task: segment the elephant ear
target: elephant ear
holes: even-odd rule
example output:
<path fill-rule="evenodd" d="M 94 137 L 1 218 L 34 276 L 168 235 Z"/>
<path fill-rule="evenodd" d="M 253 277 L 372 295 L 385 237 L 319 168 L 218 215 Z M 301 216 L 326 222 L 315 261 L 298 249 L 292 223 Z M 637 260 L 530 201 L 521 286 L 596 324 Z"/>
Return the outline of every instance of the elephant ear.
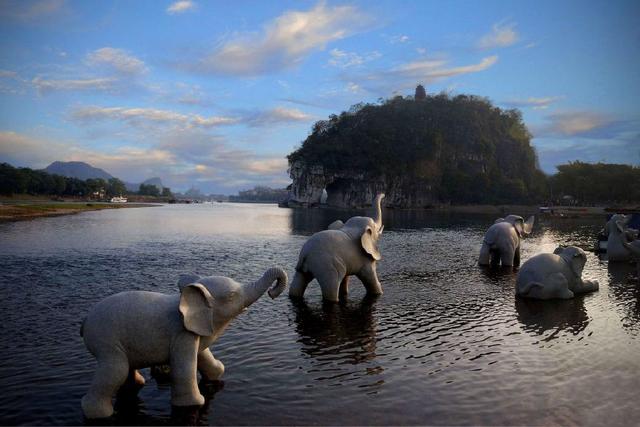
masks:
<path fill-rule="evenodd" d="M 586 256 L 583 252 L 578 250 L 573 255 L 570 263 L 572 271 L 576 277 L 580 278 L 586 262 Z"/>
<path fill-rule="evenodd" d="M 180 274 L 178 281 L 178 288 L 181 290 L 186 286 L 193 283 L 197 283 L 201 278 L 201 277 L 195 274 L 191 273 L 186 273 L 188 274 Z"/>
<path fill-rule="evenodd" d="M 625 230 L 626 222 L 622 220 L 619 220 L 615 222 L 615 224 L 620 233 L 625 233 Z"/>
<path fill-rule="evenodd" d="M 371 226 L 367 226 L 361 237 L 361 244 L 363 249 L 375 260 L 380 260 L 381 256 L 377 244 L 377 238 L 376 233 Z"/>
<path fill-rule="evenodd" d="M 557 255 L 561 255 L 564 251 L 566 249 L 562 246 L 559 246 L 554 250 L 553 254 Z"/>
<path fill-rule="evenodd" d="M 184 328 L 200 336 L 208 336 L 213 334 L 213 311 L 214 299 L 206 287 L 199 283 L 192 283 L 182 288 L 179 306 L 179 309 L 183 317 Z"/>
<path fill-rule="evenodd" d="M 331 230 L 337 230 L 341 229 L 344 225 L 344 224 L 341 220 L 337 220 L 328 225 L 330 226 L 326 229 Z"/>

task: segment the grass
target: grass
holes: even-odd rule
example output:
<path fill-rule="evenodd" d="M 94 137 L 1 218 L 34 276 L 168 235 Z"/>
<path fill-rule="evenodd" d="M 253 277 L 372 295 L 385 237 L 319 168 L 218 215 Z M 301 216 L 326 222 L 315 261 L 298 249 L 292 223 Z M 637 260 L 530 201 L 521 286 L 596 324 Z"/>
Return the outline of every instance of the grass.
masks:
<path fill-rule="evenodd" d="M 42 217 L 64 215 L 96 210 L 154 206 L 147 204 L 131 204 L 91 203 L 84 203 L 46 202 L 40 203 L 36 202 L 18 203 L 6 203 L 0 204 L 0 221 L 12 221 L 37 218 Z"/>

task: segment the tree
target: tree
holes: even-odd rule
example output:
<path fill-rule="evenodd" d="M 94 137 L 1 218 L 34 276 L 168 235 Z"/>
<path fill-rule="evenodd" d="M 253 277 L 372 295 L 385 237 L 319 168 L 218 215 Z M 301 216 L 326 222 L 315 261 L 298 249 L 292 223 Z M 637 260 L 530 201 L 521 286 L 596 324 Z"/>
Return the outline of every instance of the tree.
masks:
<path fill-rule="evenodd" d="M 168 187 L 163 187 L 162 192 L 162 197 L 167 197 L 171 198 L 174 197 L 172 193 L 170 188 Z"/>
<path fill-rule="evenodd" d="M 158 197 L 160 195 L 160 191 L 158 187 L 152 184 L 141 184 L 139 188 L 138 194 L 143 195 Z"/>
<path fill-rule="evenodd" d="M 421 85 L 420 84 L 416 87 L 415 91 L 414 100 L 419 101 L 426 99 L 426 93 L 425 88 Z"/>
<path fill-rule="evenodd" d="M 107 193 L 108 197 L 121 196 L 127 192 L 125 183 L 117 178 L 111 178 L 108 182 Z"/>

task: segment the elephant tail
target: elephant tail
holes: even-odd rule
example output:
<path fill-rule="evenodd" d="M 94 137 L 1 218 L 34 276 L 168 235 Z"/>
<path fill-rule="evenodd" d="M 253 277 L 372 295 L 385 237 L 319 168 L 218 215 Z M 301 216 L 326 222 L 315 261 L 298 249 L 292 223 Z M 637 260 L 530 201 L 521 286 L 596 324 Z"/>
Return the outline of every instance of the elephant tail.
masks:
<path fill-rule="evenodd" d="M 82 323 L 80 329 L 80 336 L 83 337 L 85 324 L 87 319 L 86 316 L 82 321 Z"/>
<path fill-rule="evenodd" d="M 528 282 L 523 286 L 518 288 L 518 294 L 520 295 L 524 295 L 524 296 L 528 295 L 532 288 L 539 288 L 543 289 L 544 285 L 538 282 Z"/>

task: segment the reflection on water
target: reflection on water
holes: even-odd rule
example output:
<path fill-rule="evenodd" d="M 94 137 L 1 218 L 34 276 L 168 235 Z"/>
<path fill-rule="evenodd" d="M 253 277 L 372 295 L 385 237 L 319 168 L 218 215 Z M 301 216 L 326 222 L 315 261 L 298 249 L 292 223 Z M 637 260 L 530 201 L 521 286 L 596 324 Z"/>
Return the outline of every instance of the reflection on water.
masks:
<path fill-rule="evenodd" d="M 544 302 L 514 298 L 516 271 L 480 268 L 476 265 L 481 239 L 494 216 L 386 210 L 378 273 L 385 293 L 377 299 L 366 298 L 363 287 L 354 282 L 348 300 L 338 304 L 323 304 L 318 284 L 311 283 L 303 301 L 261 299 L 237 319 L 211 349 L 226 366 L 224 389 L 202 385 L 208 403 L 200 410 L 183 411 L 170 408 L 170 385 L 142 370 L 147 382 L 135 399 L 118 399 L 118 414 L 108 423 L 142 425 L 203 424 L 220 425 L 360 425 L 364 424 L 405 425 L 445 424 L 450 425 L 629 425 L 629 420 L 640 419 L 640 409 L 632 398 L 640 385 L 640 284 L 632 279 L 633 265 L 622 263 L 612 264 L 590 253 L 582 277 L 600 281 L 600 291 L 567 301 Z M 0 424 L 82 425 L 80 399 L 87 389 L 95 364 L 78 335 L 80 321 L 94 303 L 113 293 L 134 289 L 173 293 L 180 272 L 227 275 L 243 283 L 257 279 L 271 265 L 281 265 L 292 274 L 300 248 L 308 236 L 335 221 L 368 211 L 280 209 L 274 206 L 224 203 L 105 211 L 0 225 L 0 310 L 3 314 L 3 331 L 0 335 Z M 589 250 L 604 218 L 562 220 L 541 218 L 522 246 L 523 261 L 540 252 L 553 251 L 557 245 L 574 245 Z"/>
<path fill-rule="evenodd" d="M 337 351 L 344 354 L 350 358 L 349 362 L 355 364 L 375 358 L 376 342 L 375 337 L 376 333 L 374 315 L 377 296 L 366 296 L 358 303 L 342 301 L 338 304 L 323 302 L 315 302 L 310 305 L 304 300 L 291 300 L 294 310 L 296 330 L 300 336 L 300 341 L 302 345 L 302 352 L 311 356 L 319 357 L 335 355 Z"/>
<path fill-rule="evenodd" d="M 548 330 L 566 330 L 574 335 L 580 334 L 586 327 L 589 321 L 586 311 L 584 307 L 583 298 L 576 298 L 568 300 L 557 300 L 545 301 L 532 299 L 516 298 L 516 310 L 518 314 L 518 320 L 523 326 L 525 330 L 537 333 L 541 335 Z"/>

